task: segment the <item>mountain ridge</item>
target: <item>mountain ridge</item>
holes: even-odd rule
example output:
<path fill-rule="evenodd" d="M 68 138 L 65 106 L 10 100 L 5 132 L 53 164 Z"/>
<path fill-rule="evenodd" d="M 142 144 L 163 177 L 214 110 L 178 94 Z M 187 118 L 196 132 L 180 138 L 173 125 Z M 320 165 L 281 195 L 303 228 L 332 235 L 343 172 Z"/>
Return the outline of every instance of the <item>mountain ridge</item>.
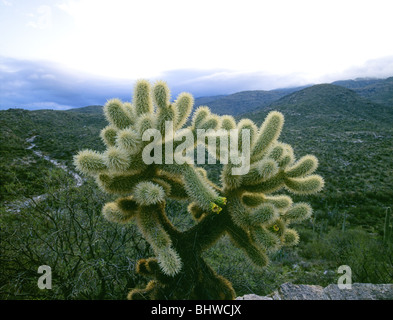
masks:
<path fill-rule="evenodd" d="M 331 84 L 336 84 L 353 90 L 361 96 L 366 98 L 374 102 L 393 106 L 393 76 L 385 79 L 367 79 L 336 81 Z"/>
<path fill-rule="evenodd" d="M 353 121 L 368 121 L 374 124 L 380 122 L 388 124 L 393 115 L 393 107 L 377 103 L 361 96 L 353 90 L 340 86 L 332 84 L 318 84 L 292 93 L 281 98 L 273 102 L 266 107 L 257 109 L 252 112 L 241 114 L 244 116 L 255 118 L 263 118 L 270 110 L 277 110 L 292 118 L 296 122 L 296 115 L 307 114 L 311 114 L 314 109 L 319 111 L 313 114 L 313 120 L 319 119 L 322 117 L 326 120 L 336 121 L 340 120 Z"/>
<path fill-rule="evenodd" d="M 198 97 L 194 98 L 195 101 L 194 108 L 199 106 L 208 105 L 214 113 L 221 115 L 225 114 L 238 115 L 260 109 L 266 107 L 284 97 L 307 88 L 328 84 L 352 90 L 360 96 L 376 103 L 389 106 L 393 106 L 393 76 L 385 79 L 362 78 L 351 80 L 341 80 L 330 83 L 326 83 L 278 89 L 270 90 L 250 90 L 242 91 L 227 95 L 222 95 L 202 97 Z M 88 107 L 76 108 L 66 110 L 71 112 L 79 110 L 84 113 L 97 113 L 101 112 L 99 106 L 86 106 Z"/>

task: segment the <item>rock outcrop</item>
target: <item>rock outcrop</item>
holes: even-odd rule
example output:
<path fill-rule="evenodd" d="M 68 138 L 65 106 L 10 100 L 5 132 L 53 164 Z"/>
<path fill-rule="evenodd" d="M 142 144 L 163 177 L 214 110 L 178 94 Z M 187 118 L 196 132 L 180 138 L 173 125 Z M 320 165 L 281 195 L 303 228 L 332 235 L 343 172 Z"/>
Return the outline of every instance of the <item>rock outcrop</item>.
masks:
<path fill-rule="evenodd" d="M 393 300 L 393 284 L 380 284 L 358 283 L 352 284 L 352 289 L 340 289 L 337 284 L 331 284 L 325 288 L 315 285 L 298 285 L 290 283 L 284 283 L 274 292 L 266 296 L 260 296 L 253 294 L 248 294 L 241 297 L 237 297 L 236 300 Z"/>

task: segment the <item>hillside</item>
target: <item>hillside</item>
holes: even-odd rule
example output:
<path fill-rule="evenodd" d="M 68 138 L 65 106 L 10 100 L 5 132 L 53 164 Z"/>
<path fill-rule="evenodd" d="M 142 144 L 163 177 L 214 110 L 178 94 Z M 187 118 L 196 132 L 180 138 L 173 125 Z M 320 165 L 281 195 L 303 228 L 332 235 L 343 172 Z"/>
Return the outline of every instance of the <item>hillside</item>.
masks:
<path fill-rule="evenodd" d="M 106 121 L 100 109 L 94 112 L 84 112 L 84 107 L 81 113 L 78 108 L 73 111 L 63 111 L 45 110 L 29 111 L 18 109 L 10 109 L 5 111 L 1 111 L 1 118 L 2 132 L 13 133 L 23 140 L 31 137 L 37 135 L 36 142 L 40 149 L 55 159 L 64 160 L 70 160 L 73 154 L 78 150 L 92 145 L 96 146 L 100 141 L 98 136 L 101 129 L 106 125 Z M 4 140 L 7 140 L 7 136 L 4 136 Z"/>
<path fill-rule="evenodd" d="M 296 87 L 294 88 L 280 89 L 268 91 L 260 90 L 248 91 L 244 91 L 228 95 L 222 95 L 203 97 L 194 97 L 194 108 L 201 106 L 209 106 L 214 113 L 221 115 L 228 114 L 237 115 L 241 113 L 248 112 L 258 108 L 264 107 L 286 95 L 299 90 L 304 87 Z M 65 111 L 71 113 L 80 113 L 102 115 L 102 106 L 87 106 L 85 107 L 72 109 Z"/>
<path fill-rule="evenodd" d="M 266 111 L 276 108 L 283 110 L 289 114 L 293 115 L 305 113 L 309 119 L 313 123 L 317 120 L 321 119 L 333 121 L 340 121 L 352 123 L 355 121 L 369 121 L 375 124 L 379 120 L 386 125 L 386 115 L 390 116 L 392 112 L 392 108 L 387 106 L 381 105 L 373 102 L 358 95 L 355 91 L 331 84 L 320 84 L 293 93 L 275 101 L 265 108 Z"/>
<path fill-rule="evenodd" d="M 103 114 L 103 109 L 102 111 L 103 106 L 95 105 L 91 105 L 93 106 L 88 106 L 79 108 L 71 109 L 67 110 L 66 112 L 74 113 L 75 112 L 81 113 L 96 114 L 102 116 Z"/>
<path fill-rule="evenodd" d="M 292 93 L 300 91 L 312 85 L 307 86 L 279 89 L 267 91 L 263 90 L 243 91 L 228 95 L 222 95 L 202 97 L 195 97 L 195 108 L 199 106 L 206 105 L 210 107 L 213 112 L 221 115 L 226 114 L 237 115 L 263 108 Z M 332 85 L 343 87 L 352 90 L 360 96 L 376 103 L 391 106 L 393 105 L 393 77 L 386 79 L 365 79 L 345 80 L 333 82 Z M 85 107 L 66 110 L 70 112 L 101 114 L 102 106 L 89 106 Z M 337 94 L 333 92 L 328 94 Z"/>
<path fill-rule="evenodd" d="M 251 111 L 257 108 L 261 108 L 268 105 L 277 100 L 293 92 L 301 89 L 303 87 L 295 87 L 297 88 L 280 89 L 268 91 L 260 90 L 248 91 L 244 91 L 224 96 L 200 98 L 195 99 L 195 106 L 208 105 L 214 113 L 221 115 L 227 114 L 236 115 Z"/>
<path fill-rule="evenodd" d="M 306 88 L 311 87 L 311 86 L 296 87 L 283 89 L 279 89 L 267 91 L 262 90 L 244 91 L 224 96 L 201 97 L 195 99 L 195 106 L 208 105 L 212 111 L 220 115 L 227 114 L 238 115 L 266 107 L 276 102 L 280 99 L 289 95 L 292 93 L 301 91 Z M 393 77 L 385 79 L 361 79 L 337 81 L 332 83 L 333 85 L 352 90 L 360 96 L 369 100 L 372 102 L 389 106 L 393 106 Z M 346 91 L 341 91 L 337 88 L 325 92 L 325 95 L 333 96 L 342 94 Z M 313 97 L 309 96 L 308 99 L 321 99 L 314 95 Z"/>
<path fill-rule="evenodd" d="M 71 166 L 72 156 L 82 148 L 93 147 L 99 149 L 104 148 L 98 134 L 106 124 L 103 113 L 80 112 L 76 111 L 59 111 L 47 110 L 29 111 L 21 109 L 0 110 L 0 124 L 1 128 L 0 141 L 0 174 L 1 188 L 0 197 L 5 200 L 11 200 L 27 194 L 33 196 L 42 193 L 45 188 L 44 183 L 52 170 L 57 170 L 50 162 L 40 158 L 33 152 L 36 148 L 29 149 L 30 144 L 27 140 L 35 136 L 35 143 L 44 154 L 61 161 Z"/>
<path fill-rule="evenodd" d="M 345 87 L 346 88 L 354 90 L 357 94 L 374 102 L 391 106 L 393 106 L 393 77 L 385 79 L 366 79 L 350 80 L 333 82 L 333 84 Z"/>
<path fill-rule="evenodd" d="M 357 79 L 343 80 L 339 80 L 331 83 L 331 84 L 341 86 L 350 89 L 354 90 L 358 89 L 362 89 L 369 86 L 374 86 L 382 81 L 384 81 L 384 79 L 369 78 L 355 78 Z"/>

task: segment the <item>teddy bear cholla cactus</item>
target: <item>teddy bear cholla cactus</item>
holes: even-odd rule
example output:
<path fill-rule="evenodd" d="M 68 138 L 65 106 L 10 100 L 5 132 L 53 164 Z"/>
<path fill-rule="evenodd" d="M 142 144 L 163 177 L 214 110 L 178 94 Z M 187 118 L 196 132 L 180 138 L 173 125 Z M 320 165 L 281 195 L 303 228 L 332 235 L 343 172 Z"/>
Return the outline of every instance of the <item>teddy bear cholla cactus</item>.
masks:
<path fill-rule="evenodd" d="M 137 273 L 155 278 L 145 288 L 132 290 L 127 297 L 132 299 L 234 299 L 235 293 L 230 282 L 215 273 L 204 261 L 200 254 L 227 233 L 235 245 L 241 248 L 255 265 L 262 267 L 268 264 L 268 254 L 284 246 L 295 246 L 299 240 L 298 234 L 290 225 L 310 217 L 313 209 L 306 203 L 294 203 L 288 195 L 276 195 L 277 191 L 284 188 L 296 194 L 311 194 L 320 191 L 323 186 L 323 179 L 318 175 L 313 174 L 319 163 L 314 156 L 307 155 L 296 161 L 291 146 L 278 140 L 284 121 L 283 115 L 277 111 L 270 112 L 259 129 L 250 119 L 242 119 L 237 123 L 232 116 L 218 116 L 211 113 L 208 107 L 200 107 L 194 112 L 188 129 L 195 134 L 199 129 L 210 130 L 210 136 L 227 135 L 230 144 L 236 143 L 239 152 L 247 144 L 242 135 L 230 135 L 231 130 L 247 129 L 250 134 L 250 169 L 245 175 L 235 175 L 233 169 L 240 165 L 235 156 L 227 158 L 229 162 L 223 166 L 221 177 L 222 186 L 218 186 L 209 180 L 205 170 L 192 164 L 192 161 L 165 163 L 165 154 L 176 152 L 176 147 L 185 142 L 175 138 L 187 122 L 193 108 L 193 97 L 187 93 L 180 94 L 174 102 L 170 103 L 170 92 L 165 82 L 157 81 L 152 88 L 148 81 L 140 80 L 136 84 L 132 103 L 124 103 L 117 99 L 109 100 L 103 109 L 109 125 L 102 130 L 101 136 L 108 149 L 102 153 L 91 150 L 80 151 L 75 157 L 75 164 L 80 171 L 95 178 L 99 186 L 108 193 L 120 196 L 117 200 L 106 204 L 103 209 L 103 216 L 112 222 L 127 223 L 133 218 L 156 254 L 155 258 L 141 259 L 137 265 Z M 193 227 L 183 232 L 174 227 L 165 213 L 165 198 L 189 202 L 188 211 L 197 222 Z M 149 129 L 156 129 L 162 134 L 161 147 L 163 163 L 146 163 L 144 155 L 151 151 L 148 147 L 151 141 L 144 141 L 143 134 Z M 207 137 L 201 140 L 193 139 L 187 146 L 193 148 L 202 143 L 215 158 L 219 159 L 231 152 L 220 146 L 221 140 L 216 138 L 216 147 L 212 148 Z M 173 121 L 173 131 L 168 133 L 165 126 L 167 121 Z M 168 140 L 173 143 L 170 149 L 167 144 Z"/>

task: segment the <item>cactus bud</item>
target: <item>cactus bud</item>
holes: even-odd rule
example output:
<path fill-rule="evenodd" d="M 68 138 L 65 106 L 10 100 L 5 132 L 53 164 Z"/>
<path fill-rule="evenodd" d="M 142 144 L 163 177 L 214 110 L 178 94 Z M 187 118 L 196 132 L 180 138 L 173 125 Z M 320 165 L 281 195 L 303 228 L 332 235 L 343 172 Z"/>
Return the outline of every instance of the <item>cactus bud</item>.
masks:
<path fill-rule="evenodd" d="M 242 143 L 241 139 L 242 135 L 242 130 L 249 130 L 250 134 L 250 146 L 253 146 L 258 131 L 257 127 L 253 121 L 249 119 L 243 119 L 238 123 L 237 128 L 239 131 L 239 149 L 243 148 L 242 147 Z"/>
<path fill-rule="evenodd" d="M 278 236 L 273 232 L 268 231 L 265 227 L 260 226 L 255 228 L 254 228 L 252 232 L 253 237 L 258 244 L 268 252 L 273 252 L 278 250 L 280 246 L 280 240 Z"/>
<path fill-rule="evenodd" d="M 175 128 L 176 129 L 178 129 L 182 127 L 186 122 L 192 110 L 193 104 L 194 104 L 194 100 L 191 94 L 187 93 L 181 93 L 177 98 L 177 99 L 174 104 L 175 109 L 177 113 Z"/>
<path fill-rule="evenodd" d="M 274 160 L 270 159 L 264 159 L 253 165 L 253 166 L 251 170 L 243 177 L 243 184 L 246 185 L 253 185 L 258 184 L 271 178 L 278 173 L 278 166 L 276 162 Z"/>
<path fill-rule="evenodd" d="M 265 196 L 261 193 L 262 194 L 252 193 L 245 193 L 247 194 L 243 194 L 242 199 L 241 198 L 243 204 L 246 206 L 253 208 L 257 207 L 258 206 L 266 201 Z"/>
<path fill-rule="evenodd" d="M 231 164 L 227 164 L 229 165 L 224 165 L 221 175 L 221 180 L 225 189 L 232 190 L 238 188 L 242 185 L 242 181 L 243 177 L 242 175 L 232 175 L 232 168 L 235 167 Z"/>
<path fill-rule="evenodd" d="M 204 120 L 211 114 L 210 111 L 210 109 L 206 106 L 201 106 L 197 108 L 197 109 L 194 113 L 194 115 L 192 119 L 192 124 L 194 128 L 199 128 L 199 127 Z"/>
<path fill-rule="evenodd" d="M 286 178 L 285 181 L 285 185 L 288 190 L 294 193 L 299 194 L 311 194 L 319 192 L 323 188 L 324 184 L 324 182 L 323 178 L 318 175 L 312 175 L 302 178 Z"/>
<path fill-rule="evenodd" d="M 135 212 L 129 211 L 126 212 L 121 210 L 120 209 L 116 202 L 110 202 L 112 203 L 108 203 L 103 207 L 102 212 L 104 217 L 109 221 L 123 224 L 127 222 L 134 216 Z"/>
<path fill-rule="evenodd" d="M 100 136 L 103 141 L 106 145 L 107 146 L 115 146 L 116 142 L 117 134 L 118 131 L 114 126 L 110 125 L 101 130 Z"/>
<path fill-rule="evenodd" d="M 159 203 L 160 202 L 164 201 L 165 197 L 165 193 L 163 188 L 160 186 L 151 182 L 145 181 L 141 182 L 136 185 L 133 191 L 134 198 L 137 203 L 142 206 L 147 206 Z"/>
<path fill-rule="evenodd" d="M 221 117 L 221 128 L 225 130 L 229 131 L 236 128 L 236 123 L 235 119 L 231 116 L 227 115 L 225 115 Z"/>
<path fill-rule="evenodd" d="M 277 140 L 281 132 L 284 122 L 284 118 L 282 114 L 276 111 L 271 111 L 268 115 L 262 125 L 258 133 L 252 152 L 251 157 L 254 159 L 260 158 L 271 145 L 275 141 Z"/>
<path fill-rule="evenodd" d="M 129 168 L 130 164 L 130 159 L 128 154 L 125 150 L 114 147 L 109 147 L 103 155 L 106 166 L 110 169 L 110 170 L 122 172 L 120 171 L 125 171 Z"/>
<path fill-rule="evenodd" d="M 278 142 L 272 145 L 268 152 L 268 158 L 270 158 L 276 161 L 277 161 L 281 158 L 284 153 L 284 146 L 286 146 L 282 143 Z"/>
<path fill-rule="evenodd" d="M 262 204 L 253 210 L 250 214 L 250 222 L 251 224 L 257 226 L 255 225 L 265 224 L 277 219 L 278 217 L 278 213 L 275 209 L 273 205 L 268 203 L 264 203 L 266 204 Z"/>
<path fill-rule="evenodd" d="M 141 143 L 141 136 L 134 130 L 129 128 L 119 131 L 116 141 L 116 144 L 122 149 L 123 149 L 127 150 L 130 155 L 136 154 L 139 151 Z"/>
<path fill-rule="evenodd" d="M 104 112 L 107 119 L 112 125 L 120 129 L 124 129 L 132 124 L 132 122 L 128 116 L 122 102 L 118 99 L 111 99 L 105 104 L 104 108 Z"/>
<path fill-rule="evenodd" d="M 127 115 L 130 120 L 132 125 L 134 125 L 137 117 L 135 109 L 131 103 L 129 102 L 124 102 L 123 105 L 125 111 Z"/>
<path fill-rule="evenodd" d="M 169 276 L 173 276 L 177 274 L 181 269 L 182 267 L 182 263 L 179 256 L 178 255 L 174 249 L 170 247 L 165 247 L 165 248 L 158 250 L 158 262 L 160 266 L 163 273 Z"/>
<path fill-rule="evenodd" d="M 136 123 L 136 129 L 138 133 L 142 136 L 143 134 L 146 130 L 156 128 L 157 120 L 156 116 L 152 114 L 146 113 L 139 117 Z"/>
<path fill-rule="evenodd" d="M 283 195 L 278 195 L 276 196 L 266 196 L 266 200 L 267 202 L 272 204 L 277 209 L 281 211 L 287 210 L 292 204 L 293 203 L 291 198 L 289 196 Z"/>
<path fill-rule="evenodd" d="M 282 175 L 280 172 L 273 177 L 256 185 L 245 185 L 243 186 L 244 190 L 249 192 L 266 193 L 271 193 L 277 191 L 283 187 L 284 185 L 284 180 Z"/>
<path fill-rule="evenodd" d="M 143 114 L 152 113 L 153 111 L 153 105 L 151 96 L 150 91 L 150 84 L 148 81 L 144 80 L 138 80 L 136 83 L 134 91 L 133 103 L 137 116 L 139 116 Z"/>
<path fill-rule="evenodd" d="M 286 212 L 284 216 L 285 220 L 289 220 L 290 223 L 295 222 L 300 222 L 307 219 L 311 217 L 312 213 L 312 209 L 310 205 L 306 203 L 297 203 L 291 208 Z"/>
<path fill-rule="evenodd" d="M 103 156 L 97 152 L 92 150 L 83 150 L 78 153 L 74 158 L 74 163 L 78 170 L 88 175 L 94 175 L 102 172 L 108 169 Z"/>
<path fill-rule="evenodd" d="M 174 129 L 173 124 L 175 123 L 176 119 L 176 113 L 173 106 L 172 105 L 168 105 L 168 106 L 164 108 L 160 108 L 157 115 L 157 126 L 156 124 L 157 129 L 161 132 L 162 136 L 169 135 L 173 136 L 174 134 Z M 168 126 L 166 122 L 168 122 L 168 121 L 172 123 Z"/>
<path fill-rule="evenodd" d="M 200 175 L 195 169 L 195 168 L 188 165 L 183 165 L 182 168 L 184 186 L 189 196 L 193 201 L 197 202 L 200 207 L 206 210 L 212 210 L 211 204 L 214 200 L 218 198 L 218 195 L 213 188 L 209 183 L 207 179 Z M 217 207 L 215 210 L 221 211 Z"/>
<path fill-rule="evenodd" d="M 290 145 L 286 144 L 283 144 L 284 149 L 283 153 L 281 157 L 278 161 L 278 164 L 281 169 L 285 169 L 287 166 L 292 164 L 295 158 L 293 149 Z"/>
<path fill-rule="evenodd" d="M 221 206 L 221 207 L 226 205 L 227 203 L 227 198 L 223 197 L 219 197 L 214 201 L 217 205 Z"/>
<path fill-rule="evenodd" d="M 307 155 L 298 160 L 296 163 L 285 171 L 287 176 L 288 177 L 292 178 L 301 177 L 311 174 L 315 171 L 318 165 L 318 161 L 316 157 L 312 155 Z"/>
<path fill-rule="evenodd" d="M 298 244 L 299 242 L 299 235 L 296 230 L 292 229 L 286 229 L 284 234 L 283 237 L 283 245 L 286 246 L 294 246 Z"/>
<path fill-rule="evenodd" d="M 164 81 L 157 81 L 153 87 L 153 97 L 155 105 L 159 108 L 165 108 L 169 105 L 170 101 L 170 93 L 169 89 L 167 85 Z"/>
<path fill-rule="evenodd" d="M 220 118 L 219 116 L 210 114 L 211 115 L 206 116 L 202 122 L 198 125 L 197 129 L 208 130 L 218 130 L 220 126 Z"/>

